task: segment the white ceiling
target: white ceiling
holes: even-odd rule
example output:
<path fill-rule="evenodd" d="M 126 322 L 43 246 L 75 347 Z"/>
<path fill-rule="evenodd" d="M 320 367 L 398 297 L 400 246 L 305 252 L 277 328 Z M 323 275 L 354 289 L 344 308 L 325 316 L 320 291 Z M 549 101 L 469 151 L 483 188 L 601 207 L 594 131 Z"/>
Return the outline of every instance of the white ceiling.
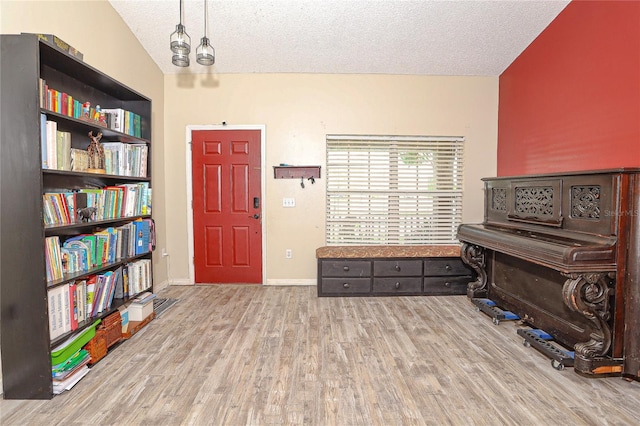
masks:
<path fill-rule="evenodd" d="M 539 35 L 567 4 L 570 0 L 498 0 L 448 1 L 426 0 L 230 0 L 208 1 L 208 34 L 216 53 L 216 64 L 212 67 L 201 66 L 195 62 L 195 50 L 204 32 L 204 0 L 184 0 L 184 23 L 192 44 L 190 73 L 359 73 L 433 75 L 467 75 L 498 76 Z M 113 6 L 163 72 L 167 74 L 186 71 L 172 65 L 169 38 L 179 21 L 179 0 L 109 0 Z"/>

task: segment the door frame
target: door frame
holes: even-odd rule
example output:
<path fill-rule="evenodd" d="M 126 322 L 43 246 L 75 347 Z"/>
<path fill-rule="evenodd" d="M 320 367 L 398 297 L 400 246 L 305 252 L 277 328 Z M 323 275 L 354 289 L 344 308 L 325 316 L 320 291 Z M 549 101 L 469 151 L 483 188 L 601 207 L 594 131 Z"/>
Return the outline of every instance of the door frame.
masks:
<path fill-rule="evenodd" d="M 260 160 L 261 174 L 261 220 L 262 248 L 261 270 L 262 269 L 262 286 L 266 283 L 266 228 L 264 220 L 266 216 L 266 176 L 265 157 L 266 125 L 187 125 L 185 139 L 186 153 L 186 182 L 187 204 L 188 247 L 189 278 L 190 282 L 195 285 L 194 233 L 193 224 L 193 205 L 192 158 L 191 145 L 193 131 L 210 130 L 259 130 L 261 135 L 261 156 Z"/>

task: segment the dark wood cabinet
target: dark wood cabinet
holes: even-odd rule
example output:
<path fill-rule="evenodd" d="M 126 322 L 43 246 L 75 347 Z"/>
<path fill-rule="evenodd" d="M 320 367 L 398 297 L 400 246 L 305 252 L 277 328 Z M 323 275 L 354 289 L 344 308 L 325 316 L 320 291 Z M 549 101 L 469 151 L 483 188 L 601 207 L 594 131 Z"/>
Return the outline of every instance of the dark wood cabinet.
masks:
<path fill-rule="evenodd" d="M 82 273 L 69 274 L 48 283 L 44 250 L 46 237 L 59 236 L 61 240 L 76 235 L 90 233 L 111 226 L 117 226 L 141 218 L 151 218 L 150 214 L 59 226 L 44 226 L 43 193 L 50 191 L 95 188 L 139 182 L 151 183 L 151 100 L 120 83 L 85 63 L 38 39 L 36 35 L 0 35 L 1 51 L 0 88 L 1 102 L 0 143 L 1 181 L 0 262 L 1 270 L 0 299 L 3 396 L 7 399 L 48 399 L 52 397 L 51 352 L 56 345 L 89 326 L 95 319 L 106 317 L 127 299 L 114 300 L 111 308 L 80 324 L 77 330 L 62 335 L 52 341 L 50 337 L 47 292 L 55 287 L 103 271 L 113 270 L 131 261 L 151 258 L 150 252 L 112 262 Z M 108 141 L 146 145 L 148 150 L 145 176 L 137 177 L 42 169 L 41 144 L 41 113 L 49 120 L 56 122 L 59 130 L 71 133 L 71 148 L 86 150 L 90 140 L 87 134 L 91 131 L 103 133 L 102 143 Z M 136 113 L 141 119 L 139 136 L 133 136 L 41 107 L 40 79 L 44 79 L 50 87 L 103 108 L 118 108 Z"/>
<path fill-rule="evenodd" d="M 466 294 L 466 285 L 475 279 L 475 273 L 457 257 L 435 257 L 433 258 L 384 258 L 352 259 L 318 258 L 318 296 L 382 296 L 405 295 L 461 295 Z"/>

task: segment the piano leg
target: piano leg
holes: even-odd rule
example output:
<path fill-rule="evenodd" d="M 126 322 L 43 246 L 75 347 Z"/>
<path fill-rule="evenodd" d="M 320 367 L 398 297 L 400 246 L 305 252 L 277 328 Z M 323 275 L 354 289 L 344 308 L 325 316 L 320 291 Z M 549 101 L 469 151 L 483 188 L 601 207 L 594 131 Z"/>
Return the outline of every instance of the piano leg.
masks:
<path fill-rule="evenodd" d="M 467 295 L 470 299 L 475 298 L 482 298 L 487 296 L 487 277 L 485 257 L 485 248 L 480 246 L 467 243 L 463 243 L 461 250 L 461 258 L 465 264 L 469 265 L 477 274 L 477 277 L 475 281 L 469 283 L 467 289 Z"/>
<path fill-rule="evenodd" d="M 562 274 L 569 278 L 565 281 L 562 292 L 564 304 L 572 310 L 581 314 L 595 325 L 596 331 L 592 333 L 589 341 L 574 344 L 575 356 L 574 370 L 585 375 L 618 374 L 622 372 L 622 360 L 617 360 L 606 356 L 611 346 L 612 336 L 608 321 L 611 315 L 609 299 L 610 287 L 608 282 L 611 277 L 606 273 L 585 273 L 581 274 Z"/>

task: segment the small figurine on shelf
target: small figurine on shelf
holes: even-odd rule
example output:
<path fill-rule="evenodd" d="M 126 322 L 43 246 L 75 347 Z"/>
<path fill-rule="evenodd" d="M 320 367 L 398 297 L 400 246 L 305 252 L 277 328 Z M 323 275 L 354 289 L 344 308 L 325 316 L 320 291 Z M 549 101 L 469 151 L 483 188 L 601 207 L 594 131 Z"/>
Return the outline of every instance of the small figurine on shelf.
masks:
<path fill-rule="evenodd" d="M 107 127 L 107 116 L 100 106 L 101 105 L 96 105 L 96 120 L 98 124 L 104 127 Z"/>
<path fill-rule="evenodd" d="M 106 174 L 105 165 L 105 157 L 104 150 L 103 146 L 99 142 L 102 136 L 102 132 L 98 132 L 97 136 L 93 136 L 93 132 L 91 130 L 88 134 L 91 142 L 87 149 L 89 158 L 89 168 L 85 171 L 92 173 Z"/>
<path fill-rule="evenodd" d="M 82 106 L 82 119 L 87 120 L 91 119 L 90 118 L 90 112 L 91 106 L 90 102 L 84 102 Z"/>

